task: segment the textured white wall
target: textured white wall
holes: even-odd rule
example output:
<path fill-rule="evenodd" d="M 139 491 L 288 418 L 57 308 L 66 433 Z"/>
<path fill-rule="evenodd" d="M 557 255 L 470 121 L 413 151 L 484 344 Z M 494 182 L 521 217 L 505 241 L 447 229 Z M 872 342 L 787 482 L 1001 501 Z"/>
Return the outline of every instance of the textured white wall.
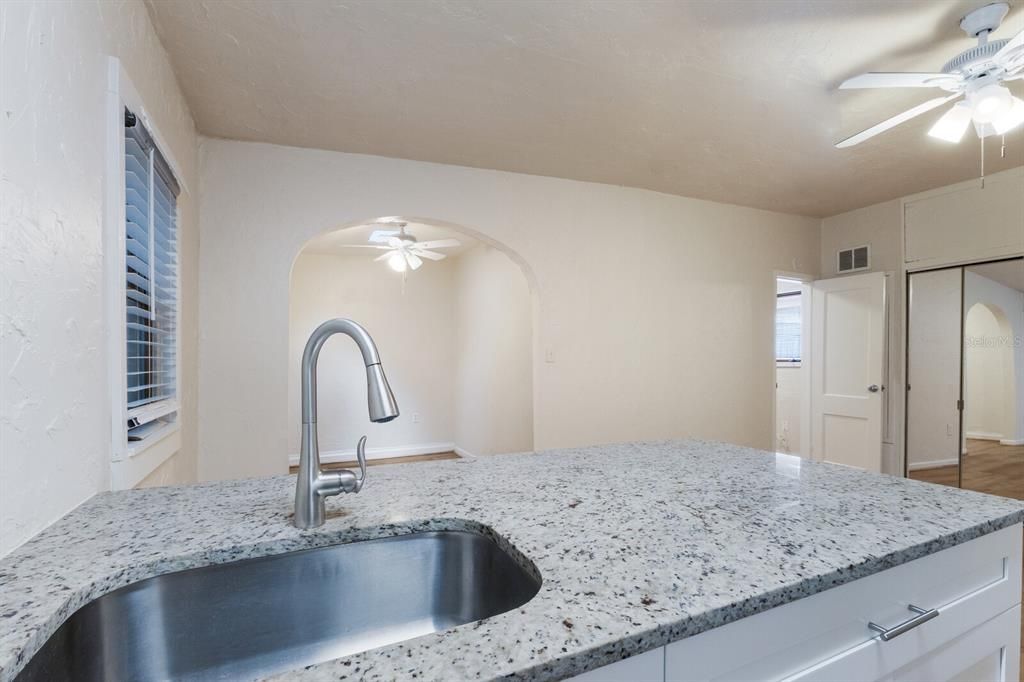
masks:
<path fill-rule="evenodd" d="M 327 342 L 320 353 L 318 377 L 319 441 L 321 452 L 354 449 L 360 435 L 368 435 L 367 448 L 391 448 L 454 442 L 454 419 L 453 414 L 456 338 L 454 264 L 452 259 L 426 263 L 420 270 L 410 273 L 403 294 L 401 276 L 370 256 L 299 255 L 291 275 L 288 371 L 288 455 L 298 455 L 300 444 L 300 366 L 307 338 L 320 323 L 335 317 L 349 317 L 364 326 L 375 339 L 388 378 L 400 407 L 401 418 L 385 424 L 372 424 L 367 417 L 366 372 L 356 345 L 349 339 L 340 336 Z"/>
<path fill-rule="evenodd" d="M 816 272 L 820 256 L 818 220 L 619 187 L 402 160 L 204 138 L 202 142 L 201 277 L 200 478 L 205 479 L 279 473 L 288 447 L 288 282 L 292 260 L 310 238 L 329 230 L 381 216 L 400 215 L 452 222 L 509 248 L 529 269 L 537 302 L 534 354 L 534 446 L 539 448 L 690 435 L 770 448 L 772 444 L 774 270 Z M 548 351 L 555 362 L 539 362 Z"/>
<path fill-rule="evenodd" d="M 0 266 L 0 554 L 6 553 L 89 497 L 108 487 L 110 460 L 110 405 L 105 343 L 102 224 L 108 55 L 120 58 L 182 169 L 184 183 L 195 191 L 197 184 L 196 129 L 142 1 L 10 2 L 0 3 L 2 54 L 0 61 L 0 155 L 3 159 L 0 193 L 1 224 Z M 195 195 L 183 195 L 179 205 L 182 295 L 182 397 L 183 449 L 150 477 L 153 481 L 189 481 L 195 476 L 197 203 Z"/>
<path fill-rule="evenodd" d="M 529 285 L 522 271 L 504 254 L 490 246 L 478 246 L 455 258 L 456 304 L 455 441 L 458 447 L 474 455 L 529 451 L 533 449 L 533 308 Z"/>

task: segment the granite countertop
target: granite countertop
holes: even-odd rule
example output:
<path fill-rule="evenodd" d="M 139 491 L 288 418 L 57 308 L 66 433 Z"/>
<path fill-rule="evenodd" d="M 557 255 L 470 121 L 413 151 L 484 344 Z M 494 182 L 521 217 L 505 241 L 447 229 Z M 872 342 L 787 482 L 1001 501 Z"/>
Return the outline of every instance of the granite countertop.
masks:
<path fill-rule="evenodd" d="M 488 679 L 507 676 L 535 680 L 568 677 L 955 545 L 1024 520 L 1024 503 L 719 443 L 675 441 L 623 444 L 466 460 L 372 467 L 363 493 L 329 498 L 326 525 L 304 532 L 290 526 L 295 478 L 287 476 L 98 494 L 0 562 L 0 681 L 9 681 L 66 617 L 88 601 L 128 583 L 170 571 L 299 549 L 429 529 L 493 529 L 533 562 L 544 580 L 538 594 L 521 608 L 478 622 L 317 665 L 287 675 L 307 680 Z"/>

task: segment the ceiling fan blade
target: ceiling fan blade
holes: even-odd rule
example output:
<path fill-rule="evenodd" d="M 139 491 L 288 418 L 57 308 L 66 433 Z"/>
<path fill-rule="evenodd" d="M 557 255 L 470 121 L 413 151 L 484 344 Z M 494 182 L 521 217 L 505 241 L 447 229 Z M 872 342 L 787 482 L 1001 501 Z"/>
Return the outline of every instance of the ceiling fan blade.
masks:
<path fill-rule="evenodd" d="M 396 237 L 392 236 L 387 238 L 386 242 L 388 247 L 397 249 L 404 247 L 405 241 Z"/>
<path fill-rule="evenodd" d="M 838 89 L 891 88 L 921 88 L 940 87 L 940 83 L 958 81 L 959 77 L 941 73 L 889 72 L 869 72 L 848 79 L 840 85 Z"/>
<path fill-rule="evenodd" d="M 394 252 L 390 249 L 388 249 L 385 253 L 381 255 L 374 259 L 374 261 L 380 261 L 388 259 L 392 254 Z"/>
<path fill-rule="evenodd" d="M 405 256 L 407 262 L 411 268 L 411 269 L 416 270 L 423 265 L 423 261 L 416 255 L 412 253 L 406 253 Z"/>
<path fill-rule="evenodd" d="M 363 248 L 379 250 L 386 250 L 391 248 L 391 247 L 380 245 L 359 245 L 344 244 L 340 245 L 337 245 L 343 248 Z"/>
<path fill-rule="evenodd" d="M 1024 30 L 1019 32 L 993 56 L 993 60 L 1002 64 L 1008 60 L 1020 49 L 1024 48 Z"/>
<path fill-rule="evenodd" d="M 422 242 L 418 242 L 417 246 L 422 248 L 429 249 L 452 248 L 460 246 L 462 244 L 456 239 L 443 239 L 441 240 L 437 240 Z"/>
<path fill-rule="evenodd" d="M 960 96 L 960 92 L 944 97 L 934 98 L 845 139 L 835 144 L 836 148 L 845 148 L 855 145 L 890 129 L 913 118 L 944 104 Z"/>
<path fill-rule="evenodd" d="M 438 261 L 447 258 L 445 254 L 435 252 L 421 249 L 417 248 L 412 251 L 415 255 L 426 258 L 431 260 Z"/>

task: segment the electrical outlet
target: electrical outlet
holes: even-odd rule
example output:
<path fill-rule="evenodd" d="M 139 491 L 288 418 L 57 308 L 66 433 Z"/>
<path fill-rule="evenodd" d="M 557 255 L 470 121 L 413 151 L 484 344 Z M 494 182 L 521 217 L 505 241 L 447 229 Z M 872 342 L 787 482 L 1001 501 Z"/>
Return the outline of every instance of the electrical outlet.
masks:
<path fill-rule="evenodd" d="M 554 351 L 552 347 L 548 346 L 545 350 L 544 357 L 546 363 L 555 363 L 555 356 Z"/>
<path fill-rule="evenodd" d="M 947 431 L 947 437 L 952 437 L 953 435 L 953 428 L 951 424 L 947 424 L 946 433 Z"/>
<path fill-rule="evenodd" d="M 420 413 L 417 412 L 412 414 L 412 422 L 415 423 L 420 423 L 421 421 L 421 417 Z"/>

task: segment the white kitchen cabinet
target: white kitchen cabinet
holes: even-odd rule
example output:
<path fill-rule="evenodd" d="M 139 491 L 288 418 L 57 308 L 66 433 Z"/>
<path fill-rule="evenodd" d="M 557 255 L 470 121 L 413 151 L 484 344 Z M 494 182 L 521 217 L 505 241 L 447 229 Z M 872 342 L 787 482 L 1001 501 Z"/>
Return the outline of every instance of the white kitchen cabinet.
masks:
<path fill-rule="evenodd" d="M 663 679 L 668 682 L 701 681 L 784 680 L 788 682 L 831 682 L 838 680 L 901 682 L 1016 682 L 1019 676 L 1022 527 L 1018 525 L 740 620 L 574 678 L 585 681 Z M 664 652 L 664 677 L 657 677 L 652 667 L 635 674 L 625 665 L 642 658 L 650 662 Z M 886 641 L 868 623 L 890 629 L 914 617 L 915 626 Z M 937 610 L 938 615 L 925 618 L 907 608 L 912 604 L 925 611 Z"/>

